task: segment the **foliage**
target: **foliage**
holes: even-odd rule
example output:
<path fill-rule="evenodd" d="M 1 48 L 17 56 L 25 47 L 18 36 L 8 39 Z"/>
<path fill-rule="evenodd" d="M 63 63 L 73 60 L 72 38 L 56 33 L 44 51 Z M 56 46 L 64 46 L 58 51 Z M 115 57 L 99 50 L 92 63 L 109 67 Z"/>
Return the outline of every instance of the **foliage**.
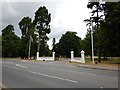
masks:
<path fill-rule="evenodd" d="M 59 42 L 60 43 L 58 43 L 54 46 L 54 50 L 55 50 L 57 56 L 70 57 L 70 53 L 73 49 L 74 52 L 74 55 L 77 56 L 81 55 L 80 54 L 81 49 L 82 47 L 80 43 L 81 42 L 81 38 L 80 38 L 77 36 L 75 35 L 78 33 L 74 32 L 71 32 L 69 31 L 64 34 L 62 36 Z"/>
<path fill-rule="evenodd" d="M 25 17 L 19 22 L 19 26 L 21 30 L 22 33 L 21 42 L 20 46 L 21 45 L 20 47 L 21 51 L 20 50 L 21 54 L 22 59 L 23 58 L 27 58 L 28 56 L 28 50 L 29 46 L 28 48 L 30 38 L 31 32 L 33 30 L 34 33 L 34 29 L 29 29 L 33 26 L 32 25 L 31 18 L 27 17 Z M 31 30 L 31 31 L 30 32 L 30 30 Z"/>
<path fill-rule="evenodd" d="M 53 47 L 52 50 L 53 52 L 54 50 L 55 43 L 56 41 L 54 37 L 53 39 L 52 43 L 53 41 L 52 46 Z"/>
<path fill-rule="evenodd" d="M 105 16 L 105 20 L 101 25 L 101 31 L 102 33 L 101 34 L 105 37 L 101 37 L 103 38 L 104 47 L 103 48 L 105 49 L 104 52 L 106 55 L 107 56 L 120 56 L 119 52 L 120 48 L 120 42 L 119 44 L 120 40 L 119 42 L 120 34 L 120 2 L 116 2 L 112 3 L 114 2 L 110 3 L 112 2 L 108 2 L 104 5 L 106 5 L 106 10 L 105 8 L 106 15 L 105 13 L 106 18 Z"/>
<path fill-rule="evenodd" d="M 88 2 L 87 7 L 88 8 L 92 10 L 91 13 L 92 13 L 90 19 L 83 20 L 88 23 L 86 24 L 88 25 L 92 25 L 92 27 L 90 28 L 94 28 L 95 32 L 96 32 L 95 35 L 97 39 L 96 38 L 97 42 L 94 42 L 97 44 L 95 45 L 96 47 L 97 52 L 95 53 L 98 53 L 99 61 L 101 58 L 101 42 L 100 44 L 101 40 L 101 37 L 100 39 L 101 36 L 100 37 L 101 34 L 100 35 L 99 30 L 101 22 L 103 22 L 104 18 L 103 11 L 104 13 L 105 8 L 105 4 L 104 4 L 100 2 Z M 93 26 L 94 23 L 96 25 Z"/>
<path fill-rule="evenodd" d="M 30 26 L 31 28 L 31 18 L 27 17 L 25 17 L 19 22 L 19 26 L 20 28 L 22 33 L 22 37 L 26 37 L 29 33 L 28 34 L 29 30 Z"/>
<path fill-rule="evenodd" d="M 47 43 L 48 38 L 46 34 L 49 34 L 50 32 L 50 26 L 49 24 L 51 20 L 50 15 L 48 12 L 48 11 L 44 5 L 43 7 L 41 7 L 36 11 L 35 16 L 35 21 L 34 19 L 32 23 L 32 19 L 28 17 L 23 17 L 21 21 L 18 24 L 22 34 L 21 38 L 19 38 L 16 34 L 15 36 L 14 29 L 13 25 L 10 25 L 6 26 L 6 28 L 2 30 L 2 41 L 3 49 L 2 47 L 3 51 L 3 57 L 16 57 L 27 58 L 28 56 L 28 51 L 30 47 L 30 49 L 31 57 L 35 57 L 36 56 L 37 48 L 37 44 L 38 46 L 37 41 L 38 41 L 37 37 L 37 33 L 34 32 L 38 32 L 39 34 L 39 40 L 41 40 L 39 45 L 41 46 L 40 49 L 40 53 L 41 57 L 42 55 L 46 56 L 47 54 L 47 56 L 51 54 L 51 51 L 50 51 L 48 46 Z M 31 44 L 31 48 L 30 46 Z"/>
<path fill-rule="evenodd" d="M 0 35 L 0 57 L 2 57 L 2 35 Z"/>
<path fill-rule="evenodd" d="M 90 31 L 87 31 L 87 33 L 84 39 L 83 41 L 82 39 L 82 44 L 83 42 L 82 47 L 85 52 L 85 55 L 88 56 L 90 55 L 91 57 L 91 38 Z"/>
<path fill-rule="evenodd" d="M 15 35 L 14 30 L 14 29 L 13 25 L 8 25 L 7 27 L 2 30 L 2 57 L 18 57 L 19 55 L 19 45 L 18 47 L 19 44 L 18 43 L 20 42 L 20 38 L 19 37 Z"/>
<path fill-rule="evenodd" d="M 103 13 L 104 11 L 104 19 L 103 17 L 99 23 L 98 21 L 99 26 L 98 24 L 98 28 L 93 27 L 94 29 L 94 48 L 95 56 L 98 52 L 99 55 L 97 56 L 99 56 L 102 57 L 100 56 L 104 57 L 104 60 L 107 59 L 108 56 L 113 56 L 111 57 L 117 56 L 119 57 L 120 55 L 119 54 L 120 46 L 119 48 L 120 44 L 119 42 L 120 34 L 120 10 L 119 12 L 120 8 L 120 2 L 106 2 L 103 6 L 101 10 L 102 10 Z M 86 35 L 86 36 L 85 40 L 84 38 L 84 43 L 86 49 L 84 50 L 90 50 L 89 45 L 88 46 L 86 45 L 85 44 L 90 42 L 89 39 L 90 41 L 90 37 L 87 37 L 88 36 L 90 36 L 88 32 Z M 88 4 L 89 8 L 91 8 L 91 10 L 95 3 L 90 3 Z M 90 19 L 86 19 L 85 22 L 87 22 L 87 25 L 90 25 L 91 22 Z M 97 12 L 93 10 L 92 12 L 96 13 L 94 12 Z M 97 25 L 97 24 L 98 23 L 94 24 Z M 92 18 L 91 20 L 93 20 Z M 99 58 L 98 60 L 100 60 Z M 90 53 L 89 54 L 90 56 Z"/>
<path fill-rule="evenodd" d="M 38 51 L 40 52 L 40 56 L 42 56 L 46 54 L 43 52 L 47 52 L 48 49 L 47 40 L 49 40 L 49 37 L 48 39 L 47 34 L 51 33 L 50 32 L 50 25 L 49 24 L 51 20 L 51 15 L 52 14 L 48 13 L 48 11 L 45 6 L 41 7 L 35 12 L 34 26 L 35 24 L 36 31 L 38 34 Z"/>

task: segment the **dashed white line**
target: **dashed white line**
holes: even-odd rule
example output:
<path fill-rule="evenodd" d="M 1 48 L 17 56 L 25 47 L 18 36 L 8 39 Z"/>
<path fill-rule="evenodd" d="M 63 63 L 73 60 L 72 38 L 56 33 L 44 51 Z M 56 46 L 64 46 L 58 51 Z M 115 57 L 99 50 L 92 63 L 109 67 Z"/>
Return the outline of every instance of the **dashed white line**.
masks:
<path fill-rule="evenodd" d="M 40 73 L 32 71 L 28 71 L 31 73 L 38 75 L 49 77 L 54 78 L 61 80 L 72 82 L 76 83 L 80 83 L 79 82 L 74 80 L 68 79 L 63 78 L 51 75 Z"/>
<path fill-rule="evenodd" d="M 20 64 L 16 64 L 17 67 L 28 68 L 27 66 L 24 66 Z"/>
<path fill-rule="evenodd" d="M 86 74 L 85 72 L 80 72 L 68 70 L 61 69 L 53 68 L 49 68 L 52 69 L 62 71 L 71 72 L 76 73 L 83 74 L 87 75 Z M 91 73 L 87 73 L 87 74 L 95 76 L 96 74 Z"/>
<path fill-rule="evenodd" d="M 15 63 L 13 62 L 5 62 L 7 61 L 3 62 L 2 60 L 2 63 L 11 64 Z"/>
<path fill-rule="evenodd" d="M 6 65 L 4 66 L 10 68 L 15 69 L 19 69 L 16 67 L 6 66 Z"/>

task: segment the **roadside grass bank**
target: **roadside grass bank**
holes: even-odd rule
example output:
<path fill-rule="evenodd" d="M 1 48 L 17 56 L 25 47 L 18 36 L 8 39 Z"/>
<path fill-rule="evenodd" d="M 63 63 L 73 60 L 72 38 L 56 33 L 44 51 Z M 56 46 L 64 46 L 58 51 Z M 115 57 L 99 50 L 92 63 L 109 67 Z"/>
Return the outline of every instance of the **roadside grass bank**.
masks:
<path fill-rule="evenodd" d="M 37 62 L 49 62 L 51 61 L 40 60 L 30 59 L 26 58 L 28 59 L 15 58 L 0 58 L 0 60 L 13 60 L 20 61 L 24 61 Z"/>
<path fill-rule="evenodd" d="M 120 57 L 108 57 L 107 60 L 104 60 L 104 58 L 101 58 L 101 63 L 99 64 L 120 64 Z M 91 64 L 92 62 L 91 58 L 86 58 L 86 62 L 87 64 Z M 100 59 L 96 58 L 94 59 L 97 65 L 98 63 L 99 65 L 98 60 Z"/>
<path fill-rule="evenodd" d="M 93 59 L 95 60 L 95 64 L 120 64 L 120 57 L 108 57 L 107 60 L 103 60 L 105 59 L 101 58 L 101 63 L 98 63 L 98 58 Z M 14 58 L 0 58 L 0 60 L 22 60 L 27 61 L 38 62 L 42 62 L 45 60 L 38 60 L 32 59 L 28 59 Z M 85 62 L 87 62 L 84 64 L 92 64 L 93 63 L 91 59 L 92 58 L 85 58 Z M 70 61 L 70 58 L 56 58 L 55 62 L 56 61 L 64 61 L 62 60 Z M 69 63 L 78 64 L 77 62 L 76 62 L 71 62 Z M 44 62 L 48 62 L 50 61 L 46 61 Z"/>

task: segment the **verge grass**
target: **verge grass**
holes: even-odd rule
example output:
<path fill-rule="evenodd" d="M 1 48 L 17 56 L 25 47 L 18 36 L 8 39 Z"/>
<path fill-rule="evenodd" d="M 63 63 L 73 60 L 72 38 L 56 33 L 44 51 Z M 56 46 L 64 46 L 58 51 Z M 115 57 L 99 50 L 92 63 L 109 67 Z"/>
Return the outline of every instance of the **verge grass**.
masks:
<path fill-rule="evenodd" d="M 101 58 L 101 64 L 120 64 L 120 57 L 108 57 L 107 60 L 103 60 L 105 59 Z M 92 64 L 92 60 L 90 58 L 86 58 L 86 63 L 90 64 L 91 62 Z M 98 62 L 98 60 L 100 59 L 96 58 L 95 57 L 95 62 L 99 63 Z"/>

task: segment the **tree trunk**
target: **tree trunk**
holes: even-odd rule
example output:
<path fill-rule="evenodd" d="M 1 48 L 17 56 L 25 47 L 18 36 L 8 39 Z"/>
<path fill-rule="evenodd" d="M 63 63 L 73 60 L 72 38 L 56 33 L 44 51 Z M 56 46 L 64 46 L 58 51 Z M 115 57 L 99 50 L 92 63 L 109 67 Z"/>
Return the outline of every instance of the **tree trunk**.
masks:
<path fill-rule="evenodd" d="M 99 49 L 98 58 L 99 59 L 98 62 L 101 63 L 101 52 L 100 43 L 100 39 L 98 29 L 99 28 L 98 25 L 99 27 L 98 20 L 98 16 L 99 18 L 98 11 L 98 4 L 97 6 L 97 33 L 98 45 L 98 51 Z"/>
<path fill-rule="evenodd" d="M 40 48 L 40 39 L 38 39 L 38 43 L 37 52 L 39 52 Z"/>

